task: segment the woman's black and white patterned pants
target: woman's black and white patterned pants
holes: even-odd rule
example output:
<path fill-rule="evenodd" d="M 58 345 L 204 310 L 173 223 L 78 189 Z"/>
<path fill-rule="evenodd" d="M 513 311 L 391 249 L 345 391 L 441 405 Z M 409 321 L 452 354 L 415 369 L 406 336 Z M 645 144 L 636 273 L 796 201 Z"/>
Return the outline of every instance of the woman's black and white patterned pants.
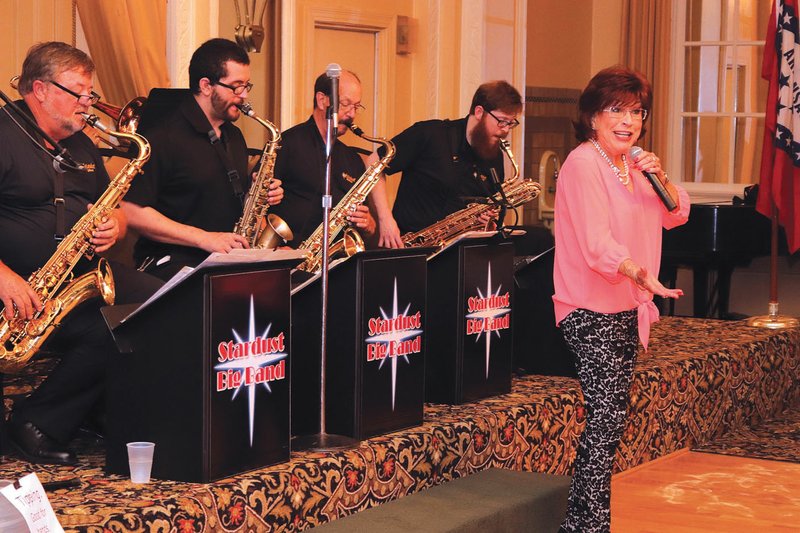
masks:
<path fill-rule="evenodd" d="M 611 477 L 614 457 L 624 429 L 628 397 L 638 344 L 637 309 L 614 314 L 604 314 L 578 308 L 569 314 L 560 324 L 565 340 L 576 357 L 577 372 L 583 392 L 587 416 L 586 426 L 580 437 L 569 496 L 567 514 L 561 530 L 571 533 L 606 533 L 610 531 L 610 501 Z"/>

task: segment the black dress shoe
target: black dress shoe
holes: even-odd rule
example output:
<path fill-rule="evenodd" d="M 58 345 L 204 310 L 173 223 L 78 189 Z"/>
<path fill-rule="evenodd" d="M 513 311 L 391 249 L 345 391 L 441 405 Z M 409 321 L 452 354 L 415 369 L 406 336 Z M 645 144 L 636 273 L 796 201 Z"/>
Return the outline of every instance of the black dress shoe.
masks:
<path fill-rule="evenodd" d="M 8 435 L 11 442 L 26 460 L 34 463 L 70 465 L 77 463 L 77 459 L 74 453 L 45 434 L 36 426 L 30 422 L 19 423 L 12 420 L 7 424 Z"/>

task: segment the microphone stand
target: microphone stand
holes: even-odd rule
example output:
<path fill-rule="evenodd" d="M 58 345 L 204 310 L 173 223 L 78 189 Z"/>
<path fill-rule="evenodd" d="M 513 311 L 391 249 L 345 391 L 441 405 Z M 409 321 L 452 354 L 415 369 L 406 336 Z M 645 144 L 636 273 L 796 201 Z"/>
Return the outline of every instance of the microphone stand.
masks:
<path fill-rule="evenodd" d="M 492 182 L 496 188 L 496 192 L 498 192 L 502 198 L 502 202 L 495 204 L 500 206 L 498 217 L 496 223 L 498 233 L 504 238 L 507 238 L 504 225 L 503 224 L 507 210 L 507 207 L 510 203 L 503 189 L 495 168 L 490 168 L 490 175 Z"/>
<path fill-rule="evenodd" d="M 295 439 L 292 448 L 300 450 L 327 451 L 341 449 L 355 446 L 356 440 L 346 436 L 327 433 L 326 420 L 326 392 L 327 344 L 329 265 L 330 230 L 329 226 L 332 197 L 330 192 L 331 182 L 331 157 L 338 127 L 338 98 L 333 98 L 327 110 L 326 151 L 326 163 L 324 187 L 324 194 L 322 198 L 323 218 L 323 242 L 321 276 L 321 309 L 320 384 L 320 433 L 300 436 Z"/>

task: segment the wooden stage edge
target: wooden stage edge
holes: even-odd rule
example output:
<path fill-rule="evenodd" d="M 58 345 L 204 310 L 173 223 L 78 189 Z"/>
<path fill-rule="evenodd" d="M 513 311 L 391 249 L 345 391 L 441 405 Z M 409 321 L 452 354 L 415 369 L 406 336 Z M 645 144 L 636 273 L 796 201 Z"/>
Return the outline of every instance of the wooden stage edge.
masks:
<path fill-rule="evenodd" d="M 121 476 L 104 474 L 103 445 L 87 446 L 77 467 L 38 467 L 7 456 L 0 466 L 0 478 L 12 479 L 34 470 L 43 481 L 80 477 L 82 487 L 50 493 L 51 502 L 65 531 L 298 531 L 491 467 L 569 475 L 586 412 L 576 379 L 552 376 L 522 376 L 514 379 L 511 393 L 459 406 L 426 404 L 423 425 L 361 442 L 356 448 L 333 453 L 294 453 L 288 462 L 207 484 L 159 481 L 136 486 Z M 628 421 L 614 468 L 619 473 L 747 425 L 754 425 L 800 400 L 800 330 L 772 331 L 749 328 L 744 323 L 669 317 L 654 325 L 650 352 L 640 352 L 630 396 Z M 156 461 L 170 461 L 156 450 Z"/>

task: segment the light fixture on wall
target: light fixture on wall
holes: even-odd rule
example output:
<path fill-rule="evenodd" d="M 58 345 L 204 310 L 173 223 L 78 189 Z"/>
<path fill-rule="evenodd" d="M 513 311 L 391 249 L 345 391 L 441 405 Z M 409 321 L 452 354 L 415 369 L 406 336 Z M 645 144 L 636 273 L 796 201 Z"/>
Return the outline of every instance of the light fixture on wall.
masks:
<path fill-rule="evenodd" d="M 244 48 L 249 52 L 259 52 L 265 36 L 264 29 L 262 24 L 264 14 L 268 0 L 262 0 L 261 8 L 257 17 L 256 11 L 258 0 L 242 0 L 245 15 L 244 24 L 242 22 L 239 0 L 234 0 L 237 21 L 237 25 L 235 29 L 235 39 L 238 45 Z M 251 19 L 251 12 L 253 16 Z"/>

